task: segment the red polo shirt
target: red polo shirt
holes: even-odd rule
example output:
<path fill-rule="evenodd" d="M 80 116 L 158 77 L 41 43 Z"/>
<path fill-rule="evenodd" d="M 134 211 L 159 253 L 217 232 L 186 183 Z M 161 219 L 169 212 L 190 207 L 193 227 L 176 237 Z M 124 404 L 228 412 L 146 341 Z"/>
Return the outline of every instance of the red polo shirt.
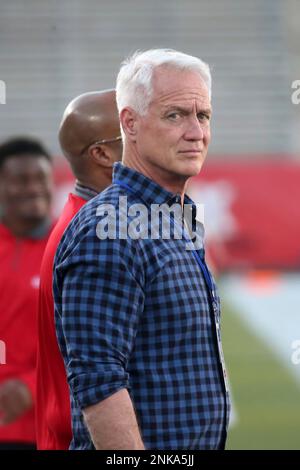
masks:
<path fill-rule="evenodd" d="M 35 402 L 35 395 L 37 332 L 36 322 L 37 320 L 39 280 L 41 260 L 48 240 L 49 232 L 40 238 L 16 238 L 5 225 L 0 224 L 0 310 L 1 314 L 0 321 L 0 340 L 4 342 L 6 347 L 6 364 L 0 364 L 0 384 L 7 380 L 18 379 L 27 384 Z M 34 409 L 30 409 L 13 423 L 0 427 L 0 442 L 11 442 L 36 443 Z"/>
<path fill-rule="evenodd" d="M 49 450 L 68 449 L 72 437 L 69 389 L 67 381 L 64 363 L 57 343 L 54 318 L 54 305 L 52 289 L 52 270 L 56 249 L 65 230 L 72 218 L 87 201 L 76 195 L 70 194 L 63 211 L 49 239 L 42 262 L 38 320 L 38 343 L 36 417 L 37 441 L 38 449 Z"/>

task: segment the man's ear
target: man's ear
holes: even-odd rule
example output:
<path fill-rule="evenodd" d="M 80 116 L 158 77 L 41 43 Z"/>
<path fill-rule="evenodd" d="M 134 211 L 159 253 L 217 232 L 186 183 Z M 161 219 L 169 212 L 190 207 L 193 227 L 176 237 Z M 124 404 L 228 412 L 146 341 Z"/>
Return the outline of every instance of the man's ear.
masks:
<path fill-rule="evenodd" d="M 128 139 L 129 139 L 133 142 L 135 142 L 137 133 L 138 115 L 136 111 L 129 107 L 127 107 L 123 109 L 122 110 L 119 117 L 120 117 L 120 123 L 123 130 Z"/>
<path fill-rule="evenodd" d="M 89 147 L 88 152 L 88 154 L 91 160 L 96 164 L 105 168 L 112 168 L 114 161 L 113 155 L 111 153 L 110 149 L 104 144 L 97 145 L 93 144 Z"/>

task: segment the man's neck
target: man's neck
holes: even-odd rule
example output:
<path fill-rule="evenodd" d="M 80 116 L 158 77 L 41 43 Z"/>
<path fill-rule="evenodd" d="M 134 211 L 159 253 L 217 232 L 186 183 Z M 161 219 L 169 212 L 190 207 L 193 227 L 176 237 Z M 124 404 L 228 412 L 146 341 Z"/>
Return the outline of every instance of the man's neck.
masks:
<path fill-rule="evenodd" d="M 135 158 L 128 158 L 125 153 L 123 157 L 122 163 L 126 166 L 142 174 L 150 179 L 168 191 L 174 194 L 180 194 L 181 198 L 181 204 L 184 205 L 184 197 L 188 181 L 188 178 L 180 178 L 175 175 L 171 175 L 167 172 L 159 171 L 155 171 L 154 167 L 150 168 L 146 165 L 142 163 L 139 159 Z"/>
<path fill-rule="evenodd" d="M 97 178 L 97 174 L 95 178 L 87 177 L 82 176 L 76 180 L 78 183 L 80 185 L 90 189 L 98 193 L 102 192 L 111 182 L 111 180 L 104 181 L 103 178 Z"/>

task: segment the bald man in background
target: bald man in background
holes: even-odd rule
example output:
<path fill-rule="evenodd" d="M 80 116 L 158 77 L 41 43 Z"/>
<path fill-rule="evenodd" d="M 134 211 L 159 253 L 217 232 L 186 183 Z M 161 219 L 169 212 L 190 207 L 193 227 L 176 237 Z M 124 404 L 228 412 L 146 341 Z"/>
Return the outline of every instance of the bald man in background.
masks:
<path fill-rule="evenodd" d="M 36 413 L 37 445 L 38 449 L 49 450 L 67 449 L 72 438 L 69 390 L 63 361 L 56 338 L 54 318 L 54 306 L 52 290 L 52 274 L 53 262 L 57 246 L 65 229 L 73 217 L 85 203 L 111 184 L 113 164 L 121 159 L 122 151 L 119 122 L 114 90 L 87 93 L 75 98 L 67 107 L 64 113 L 60 127 L 59 139 L 62 150 L 70 164 L 76 179 L 74 191 L 70 194 L 67 202 L 47 245 L 41 267 L 41 280 L 39 298 L 38 333 L 37 388 Z"/>

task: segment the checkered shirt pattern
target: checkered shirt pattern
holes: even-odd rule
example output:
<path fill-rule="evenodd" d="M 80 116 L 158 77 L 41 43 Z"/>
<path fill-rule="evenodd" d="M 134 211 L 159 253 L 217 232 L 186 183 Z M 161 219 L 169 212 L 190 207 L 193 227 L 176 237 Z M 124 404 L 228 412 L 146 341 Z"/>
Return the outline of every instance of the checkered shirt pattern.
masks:
<path fill-rule="evenodd" d="M 99 402 L 125 387 L 131 396 L 146 449 L 168 450 L 220 449 L 224 447 L 229 414 L 229 397 L 225 390 L 214 330 L 214 318 L 203 274 L 192 252 L 187 250 L 184 239 L 112 239 L 100 240 L 97 236 L 97 225 L 100 219 L 96 212 L 101 204 L 112 204 L 118 216 L 119 196 L 127 196 L 129 205 L 142 202 L 148 205 L 178 202 L 178 195 L 174 195 L 140 173 L 117 163 L 114 168 L 113 184 L 83 207 L 66 230 L 57 251 L 54 268 L 54 289 L 57 336 L 66 366 L 71 395 L 73 438 L 69 449 L 94 449 L 93 444 L 82 415 L 82 409 Z M 214 281 L 213 286 L 218 304 L 218 317 L 221 311 Z M 204 262 L 204 250 L 199 248 L 198 253 Z M 132 192 L 115 182 L 123 182 Z M 185 204 L 193 202 L 185 195 Z"/>

